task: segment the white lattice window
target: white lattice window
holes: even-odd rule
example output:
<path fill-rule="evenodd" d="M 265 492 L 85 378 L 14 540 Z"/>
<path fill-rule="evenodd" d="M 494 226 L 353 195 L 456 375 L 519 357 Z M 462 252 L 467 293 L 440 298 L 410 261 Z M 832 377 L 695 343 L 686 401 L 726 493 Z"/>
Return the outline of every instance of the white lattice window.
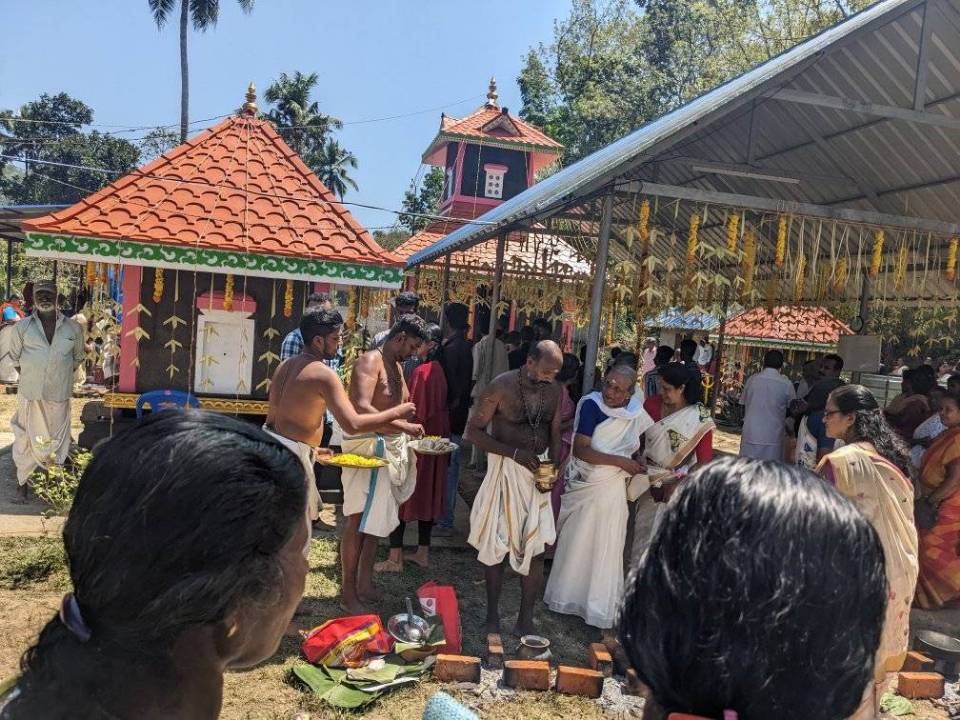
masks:
<path fill-rule="evenodd" d="M 494 198 L 499 199 L 503 197 L 503 189 L 504 177 L 508 168 L 505 166 L 488 164 L 484 166 L 485 174 L 485 183 L 484 196 L 488 198 Z"/>

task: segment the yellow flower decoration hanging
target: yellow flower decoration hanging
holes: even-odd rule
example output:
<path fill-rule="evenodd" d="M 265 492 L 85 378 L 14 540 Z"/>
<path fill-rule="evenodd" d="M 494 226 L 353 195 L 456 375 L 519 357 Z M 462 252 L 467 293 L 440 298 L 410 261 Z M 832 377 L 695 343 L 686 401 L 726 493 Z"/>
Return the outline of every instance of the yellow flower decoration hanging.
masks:
<path fill-rule="evenodd" d="M 842 295 L 846 286 L 848 278 L 848 267 L 846 258 L 841 258 L 838 262 L 835 275 L 833 287 L 834 293 L 837 295 Z"/>
<path fill-rule="evenodd" d="M 737 248 L 738 232 L 740 216 L 734 213 L 729 216 L 727 225 L 726 234 L 727 241 L 726 248 L 728 253 L 734 253 Z"/>
<path fill-rule="evenodd" d="M 94 261 L 88 261 L 85 268 L 86 274 L 86 284 L 92 287 L 95 283 L 97 279 L 96 267 Z"/>
<path fill-rule="evenodd" d="M 153 294 L 152 298 L 154 303 L 159 303 L 162 298 L 164 290 L 164 272 L 162 268 L 155 268 L 154 273 L 154 281 Z"/>
<path fill-rule="evenodd" d="M 775 265 L 782 268 L 785 258 L 786 252 L 787 220 L 785 216 L 781 215 L 778 219 L 777 241 L 775 251 Z"/>
<path fill-rule="evenodd" d="M 869 271 L 870 277 L 876 277 L 879 273 L 882 260 L 883 248 L 885 240 L 885 234 L 883 230 L 876 230 L 874 237 L 874 241 L 872 253 L 872 259 Z"/>
<path fill-rule="evenodd" d="M 698 213 L 694 213 L 690 215 L 689 230 L 686 258 L 687 263 L 692 263 L 696 262 L 698 243 L 698 234 L 700 222 L 700 217 Z"/>
<path fill-rule="evenodd" d="M 744 300 L 748 299 L 752 291 L 754 275 L 757 247 L 756 237 L 753 232 L 749 230 L 745 230 L 744 235 L 744 253 L 741 264 L 742 272 L 744 283 L 742 287 L 741 295 Z"/>
<path fill-rule="evenodd" d="M 796 277 L 794 286 L 793 299 L 793 304 L 799 304 L 802 298 L 805 286 L 805 279 L 806 261 L 805 257 L 801 255 L 798 260 Z"/>
<path fill-rule="evenodd" d="M 958 247 L 960 244 L 960 238 L 954 237 L 949 241 L 947 260 L 945 272 L 946 279 L 952 283 L 956 278 Z"/>
<path fill-rule="evenodd" d="M 285 288 L 283 312 L 284 317 L 289 318 L 292 316 L 293 309 L 294 287 L 294 281 L 291 279 L 286 280 Z"/>
<path fill-rule="evenodd" d="M 639 238 L 641 242 L 645 243 L 649 238 L 649 228 L 650 206 L 649 200 L 645 199 L 641 204 L 639 213 L 638 228 Z"/>
<path fill-rule="evenodd" d="M 904 241 L 899 250 L 895 278 L 895 289 L 898 291 L 903 291 L 905 284 L 908 257 L 908 253 L 906 244 Z"/>
<path fill-rule="evenodd" d="M 234 278 L 233 274 L 227 274 L 225 282 L 225 286 L 223 302 L 224 310 L 229 312 L 233 310 L 234 288 Z"/>
<path fill-rule="evenodd" d="M 106 287 L 108 283 L 108 269 L 106 263 L 100 263 L 100 282 L 102 286 Z"/>

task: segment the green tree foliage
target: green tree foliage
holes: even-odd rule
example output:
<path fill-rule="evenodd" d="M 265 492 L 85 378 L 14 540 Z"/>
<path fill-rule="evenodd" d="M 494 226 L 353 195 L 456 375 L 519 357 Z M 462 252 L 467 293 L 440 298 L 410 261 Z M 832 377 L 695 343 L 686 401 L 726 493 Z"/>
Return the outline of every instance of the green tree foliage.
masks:
<path fill-rule="evenodd" d="M 141 161 L 145 164 L 155 159 L 161 155 L 176 147 L 180 144 L 179 134 L 167 128 L 159 127 L 148 132 L 140 142 Z"/>
<path fill-rule="evenodd" d="M 417 232 L 430 223 L 430 218 L 422 215 L 437 215 L 442 200 L 445 181 L 444 169 L 434 166 L 422 179 L 419 189 L 416 184 L 416 180 L 412 180 L 409 188 L 405 193 L 402 203 L 403 212 L 398 219 L 400 224 L 412 234 Z"/>
<path fill-rule="evenodd" d="M 64 93 L 51 96 L 43 93 L 37 101 L 23 105 L 18 114 L 6 111 L 6 120 L 0 128 L 0 147 L 3 155 L 17 157 L 22 164 L 22 172 L 5 173 L 0 182 L 7 202 L 15 204 L 70 204 L 97 190 L 136 166 L 140 156 L 138 148 L 126 140 L 96 131 L 83 132 L 83 127 L 93 122 L 93 111 L 82 102 Z M 47 163 L 61 163 L 65 166 L 53 165 Z"/>
<path fill-rule="evenodd" d="M 189 79 L 187 42 L 188 44 L 188 30 L 192 20 L 193 28 L 198 31 L 205 31 L 209 28 L 215 26 L 218 20 L 220 4 L 219 0 L 180 0 L 179 33 L 181 84 L 181 104 L 180 141 L 184 142 L 187 138 L 189 121 Z M 162 29 L 177 7 L 177 0 L 148 0 L 149 9 L 159 29 Z M 242 10 L 248 14 L 253 8 L 254 0 L 237 0 Z"/>
<path fill-rule="evenodd" d="M 349 175 L 349 170 L 354 169 L 359 165 L 353 153 L 345 149 L 334 139 L 328 138 L 321 149 L 315 152 L 310 153 L 303 159 L 316 173 L 325 186 L 342 200 L 348 188 L 358 191 L 358 186 L 354 179 Z"/>
<path fill-rule="evenodd" d="M 565 145 L 565 164 L 576 160 L 839 21 L 872 3 L 867 0 L 573 0 L 569 16 L 555 24 L 553 42 L 532 48 L 518 78 L 523 103 L 521 117 L 543 128 L 549 135 Z"/>
<path fill-rule="evenodd" d="M 375 230 L 372 234 L 375 241 L 383 248 L 391 251 L 396 249 L 410 238 L 411 234 L 408 230 L 399 228 L 388 230 Z"/>

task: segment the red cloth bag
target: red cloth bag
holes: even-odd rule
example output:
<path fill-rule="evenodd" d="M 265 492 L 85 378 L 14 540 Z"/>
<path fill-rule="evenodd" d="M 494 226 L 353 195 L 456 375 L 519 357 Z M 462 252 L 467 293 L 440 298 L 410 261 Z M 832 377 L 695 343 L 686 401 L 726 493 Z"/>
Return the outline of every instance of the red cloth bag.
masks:
<path fill-rule="evenodd" d="M 428 617 L 439 616 L 443 626 L 446 643 L 438 652 L 444 654 L 450 654 L 459 655 L 461 651 L 461 628 L 457 597 L 452 586 L 444 585 L 438 585 L 433 581 L 429 581 L 419 588 L 416 593 L 424 613 Z"/>
<path fill-rule="evenodd" d="M 364 665 L 370 656 L 387 654 L 393 649 L 393 640 L 385 630 L 381 619 L 376 614 L 344 617 L 331 620 L 312 630 L 302 643 L 302 651 L 309 662 L 330 667 L 359 667 Z"/>

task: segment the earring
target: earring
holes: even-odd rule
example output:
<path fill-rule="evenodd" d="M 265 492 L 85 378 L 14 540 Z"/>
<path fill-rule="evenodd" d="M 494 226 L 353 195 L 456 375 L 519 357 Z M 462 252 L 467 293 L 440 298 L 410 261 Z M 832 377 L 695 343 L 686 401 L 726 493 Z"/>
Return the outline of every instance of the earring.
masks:
<path fill-rule="evenodd" d="M 227 634 L 227 638 L 232 638 L 237 634 L 238 630 L 238 623 L 234 622 L 228 630 Z"/>

